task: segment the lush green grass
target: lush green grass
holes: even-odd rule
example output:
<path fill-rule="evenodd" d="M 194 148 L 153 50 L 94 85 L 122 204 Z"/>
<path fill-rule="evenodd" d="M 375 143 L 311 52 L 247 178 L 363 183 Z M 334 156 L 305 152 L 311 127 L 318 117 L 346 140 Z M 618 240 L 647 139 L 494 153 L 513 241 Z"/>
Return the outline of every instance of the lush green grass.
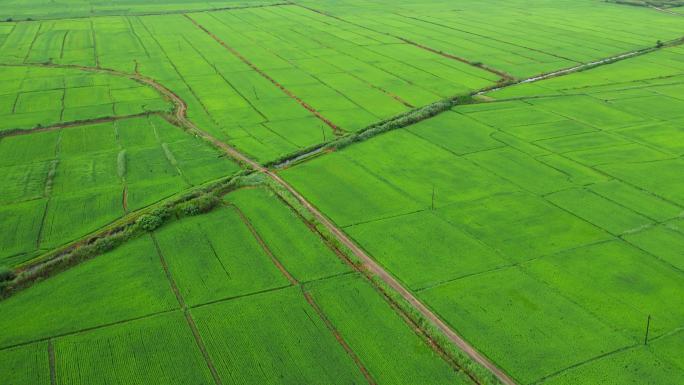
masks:
<path fill-rule="evenodd" d="M 681 272 L 638 249 L 622 242 L 613 241 L 605 243 L 579 248 L 529 262 L 524 265 L 525 270 L 547 283 L 575 302 L 580 303 L 594 315 L 624 334 L 631 337 L 635 343 L 643 341 L 648 315 L 651 319 L 649 336 L 653 338 L 678 328 L 684 321 L 684 310 L 678 305 L 681 291 L 684 291 L 684 282 L 681 278 Z"/>
<path fill-rule="evenodd" d="M 347 227 L 347 232 L 358 241 L 365 245 L 366 249 L 381 263 L 411 288 L 416 289 L 433 284 L 504 265 L 506 261 L 492 249 L 460 228 L 449 223 L 430 210 L 418 212 Z"/>
<path fill-rule="evenodd" d="M 204 215 L 174 223 L 159 230 L 156 235 L 162 252 L 179 287 L 187 303 L 193 305 L 229 297 L 234 297 L 288 285 L 289 283 L 261 247 L 233 208 L 226 207 Z"/>
<path fill-rule="evenodd" d="M 46 341 L 14 348 L 0 350 L 0 371 L 3 377 L 3 381 L 13 385 L 46 385 L 50 384 L 50 372 L 48 360 L 48 350 Z"/>
<path fill-rule="evenodd" d="M 321 383 L 332 384 L 364 383 L 363 375 L 314 310 L 305 300 L 299 288 L 290 288 L 273 292 L 246 297 L 193 309 L 192 314 L 196 321 L 203 339 L 221 377 L 233 383 L 285 384 Z"/>
<path fill-rule="evenodd" d="M 0 326 L 4 332 L 0 336 L 0 347 L 2 347 L 117 322 L 175 308 L 178 304 L 163 273 L 156 251 L 149 237 L 144 237 L 126 244 L 113 251 L 45 281 L 0 302 Z"/>
<path fill-rule="evenodd" d="M 631 340 L 607 325 L 577 304 L 549 289 L 544 283 L 537 280 L 518 268 L 514 267 L 465 278 L 421 292 L 420 296 L 470 342 L 478 347 L 521 383 L 532 383 L 541 378 L 571 365 L 631 344 Z"/>
<path fill-rule="evenodd" d="M 59 385 L 130 383 L 149 383 L 162 382 L 166 384 L 213 384 L 212 377 L 185 319 L 181 312 L 172 312 L 84 333 L 58 338 L 55 343 L 55 370 Z"/>

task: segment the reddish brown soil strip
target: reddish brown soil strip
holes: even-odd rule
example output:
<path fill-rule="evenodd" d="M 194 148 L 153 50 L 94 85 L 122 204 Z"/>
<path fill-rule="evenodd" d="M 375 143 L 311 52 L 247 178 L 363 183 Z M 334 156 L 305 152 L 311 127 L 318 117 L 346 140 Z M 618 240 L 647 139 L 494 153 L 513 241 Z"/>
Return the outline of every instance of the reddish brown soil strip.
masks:
<path fill-rule="evenodd" d="M 52 385 L 56 385 L 56 375 L 55 354 L 53 340 L 51 339 L 49 340 L 48 341 L 48 354 L 49 362 L 50 380 L 50 384 Z"/>
<path fill-rule="evenodd" d="M 165 274 L 174 294 L 175 295 L 187 321 L 197 345 L 200 350 L 211 373 L 214 380 L 217 385 L 222 385 L 222 382 L 208 352 L 184 299 L 170 271 L 167 263 L 160 248 L 157 240 L 152 232 L 150 236 L 154 244 Z"/>
<path fill-rule="evenodd" d="M 272 252 L 266 243 L 256 230 L 249 219 L 245 215 L 238 207 L 234 205 L 230 205 L 238 214 L 245 225 L 246 225 L 253 236 L 258 242 L 266 254 L 270 257 L 274 264 L 288 280 L 291 284 L 295 286 L 299 285 L 299 281 L 293 276 L 291 274 L 278 259 Z"/>
<path fill-rule="evenodd" d="M 315 311 L 330 331 L 335 337 L 338 342 L 352 359 L 364 376 L 370 385 L 376 385 L 376 381 L 372 377 L 370 373 L 356 354 L 347 343 L 313 298 L 310 293 L 306 292 L 302 288 L 302 292 L 306 300 Z"/>
<path fill-rule="evenodd" d="M 373 29 L 358 23 L 352 22 L 342 18 L 314 8 L 299 4 L 293 4 L 297 6 L 319 14 L 328 17 L 368 30 L 372 32 L 383 34 L 397 39 L 421 49 L 428 51 L 432 53 L 476 67 L 499 76 L 505 80 L 511 80 L 515 78 L 506 72 L 494 69 L 487 66 L 475 63 L 467 59 L 460 57 L 426 46 L 403 37 L 386 32 Z"/>
<path fill-rule="evenodd" d="M 273 84 L 307 110 L 330 127 L 334 133 L 339 135 L 342 134 L 342 130 L 332 122 L 323 116 L 315 109 L 300 98 L 288 89 L 271 77 L 236 50 L 227 44 L 206 28 L 200 24 L 187 14 L 183 15 L 193 23 L 193 24 L 206 33 L 240 60 Z"/>
<path fill-rule="evenodd" d="M 409 108 L 415 108 L 415 106 L 414 106 L 399 96 L 385 89 L 378 86 L 372 85 L 374 84 L 367 83 L 370 87 L 374 88 L 386 94 L 401 103 L 405 106 Z"/>
<path fill-rule="evenodd" d="M 148 116 L 154 114 L 159 114 L 154 112 L 141 112 L 143 113 L 121 116 L 109 116 L 105 117 L 72 121 L 43 127 L 39 127 L 28 129 L 11 129 L 3 131 L 0 131 L 0 137 L 4 137 L 26 135 L 41 132 L 53 131 L 65 128 L 70 128 L 89 124 L 93 124 L 109 122 L 126 119 Z"/>

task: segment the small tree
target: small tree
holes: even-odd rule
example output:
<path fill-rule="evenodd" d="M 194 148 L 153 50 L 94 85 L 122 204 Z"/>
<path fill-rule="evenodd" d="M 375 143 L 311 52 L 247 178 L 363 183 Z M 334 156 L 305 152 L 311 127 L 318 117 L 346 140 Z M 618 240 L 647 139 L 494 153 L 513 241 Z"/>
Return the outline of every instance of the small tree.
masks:
<path fill-rule="evenodd" d="M 656 47 L 661 48 L 665 45 L 664 44 L 661 40 L 657 40 Z"/>
<path fill-rule="evenodd" d="M 159 216 L 151 214 L 146 214 L 138 218 L 137 222 L 143 230 L 148 231 L 152 231 L 158 228 L 162 224 L 163 220 Z"/>

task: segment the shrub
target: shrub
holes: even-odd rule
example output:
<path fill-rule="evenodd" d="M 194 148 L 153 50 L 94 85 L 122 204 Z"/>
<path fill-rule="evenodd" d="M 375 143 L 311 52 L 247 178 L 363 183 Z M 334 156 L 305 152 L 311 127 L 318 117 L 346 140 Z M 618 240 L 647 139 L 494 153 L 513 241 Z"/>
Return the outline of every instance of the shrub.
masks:
<path fill-rule="evenodd" d="M 1 267 L 0 268 L 0 282 L 7 282 L 13 280 L 16 276 L 14 272 L 14 271 L 7 267 L 3 266 Z"/>
<path fill-rule="evenodd" d="M 146 214 L 138 218 L 136 222 L 143 230 L 148 231 L 152 231 L 158 228 L 163 223 L 163 219 L 156 215 L 152 214 Z"/>
<path fill-rule="evenodd" d="M 181 214 L 190 216 L 205 213 L 209 211 L 215 207 L 219 203 L 219 199 L 214 195 L 204 195 L 197 198 L 193 199 L 178 206 L 178 209 Z"/>

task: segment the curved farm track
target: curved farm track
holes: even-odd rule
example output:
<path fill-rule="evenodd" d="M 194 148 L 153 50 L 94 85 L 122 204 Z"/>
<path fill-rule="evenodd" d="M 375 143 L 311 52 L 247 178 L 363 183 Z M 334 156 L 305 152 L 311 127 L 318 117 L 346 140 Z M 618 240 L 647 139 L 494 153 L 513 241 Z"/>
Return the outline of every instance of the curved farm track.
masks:
<path fill-rule="evenodd" d="M 88 72 L 104 73 L 116 76 L 128 78 L 140 83 L 154 88 L 174 104 L 175 108 L 173 119 L 188 131 L 200 137 L 214 145 L 242 165 L 266 176 L 292 194 L 338 241 L 350 250 L 363 264 L 365 269 L 375 275 L 395 291 L 423 317 L 427 319 L 443 333 L 447 338 L 464 352 L 473 360 L 489 370 L 505 385 L 516 385 L 515 381 L 471 345 L 437 315 L 425 305 L 387 271 L 381 266 L 330 220 L 292 186 L 273 171 L 256 162 L 233 147 L 221 141 L 210 134 L 202 130 L 187 118 L 187 103 L 179 96 L 167 87 L 153 79 L 138 73 L 130 73 L 106 68 L 75 65 L 64 65 L 45 63 L 19 64 L 15 66 L 29 66 L 76 69 Z"/>

